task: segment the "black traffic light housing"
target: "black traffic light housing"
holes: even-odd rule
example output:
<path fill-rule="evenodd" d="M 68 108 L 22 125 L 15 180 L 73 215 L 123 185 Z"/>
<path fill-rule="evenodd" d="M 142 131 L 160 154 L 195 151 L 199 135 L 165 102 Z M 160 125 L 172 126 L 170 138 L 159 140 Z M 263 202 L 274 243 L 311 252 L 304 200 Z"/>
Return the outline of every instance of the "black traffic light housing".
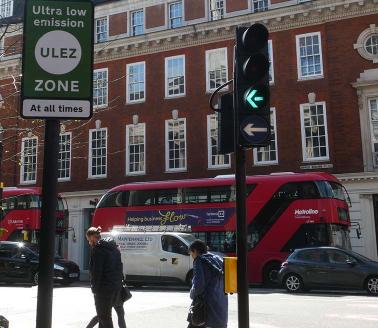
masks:
<path fill-rule="evenodd" d="M 254 24 L 249 27 L 237 27 L 236 34 L 235 65 L 234 70 L 234 97 L 235 113 L 237 117 L 238 140 L 238 144 L 245 147 L 260 146 L 264 146 L 269 145 L 271 139 L 270 122 L 270 109 L 269 60 L 268 43 L 269 33 L 265 26 L 261 24 Z"/>
<path fill-rule="evenodd" d="M 228 154 L 234 152 L 234 134 L 234 118 L 233 97 L 233 93 L 226 93 L 219 97 L 218 104 L 218 127 L 217 154 Z"/>

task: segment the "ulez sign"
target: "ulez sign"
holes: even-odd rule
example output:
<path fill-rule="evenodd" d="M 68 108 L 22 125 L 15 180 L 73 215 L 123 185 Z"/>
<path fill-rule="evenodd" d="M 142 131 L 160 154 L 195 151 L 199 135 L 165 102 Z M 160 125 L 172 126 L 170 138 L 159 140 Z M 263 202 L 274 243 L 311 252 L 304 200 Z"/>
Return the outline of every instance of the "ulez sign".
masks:
<path fill-rule="evenodd" d="M 75 0 L 59 1 L 28 0 L 25 5 L 24 28 L 24 43 L 22 73 L 21 116 L 25 118 L 87 119 L 92 116 L 92 97 L 93 41 L 93 6 L 92 1 Z"/>

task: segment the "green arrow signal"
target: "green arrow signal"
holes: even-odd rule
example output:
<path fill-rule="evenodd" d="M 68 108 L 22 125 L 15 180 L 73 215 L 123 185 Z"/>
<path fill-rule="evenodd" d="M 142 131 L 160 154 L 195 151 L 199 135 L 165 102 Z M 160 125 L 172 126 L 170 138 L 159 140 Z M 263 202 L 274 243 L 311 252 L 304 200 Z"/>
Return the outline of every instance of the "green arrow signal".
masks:
<path fill-rule="evenodd" d="M 256 89 L 252 89 L 247 95 L 246 99 L 247 103 L 249 103 L 254 109 L 258 109 L 259 107 L 257 103 L 257 102 L 261 102 L 264 101 L 264 97 L 256 95 L 257 91 Z"/>

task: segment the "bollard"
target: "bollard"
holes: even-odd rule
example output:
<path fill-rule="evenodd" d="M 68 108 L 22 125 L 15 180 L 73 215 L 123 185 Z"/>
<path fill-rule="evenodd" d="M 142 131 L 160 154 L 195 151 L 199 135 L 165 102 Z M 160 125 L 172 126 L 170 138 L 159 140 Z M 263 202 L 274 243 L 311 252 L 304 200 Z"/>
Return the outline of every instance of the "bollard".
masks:
<path fill-rule="evenodd" d="M 237 258 L 235 257 L 224 257 L 224 292 L 230 294 L 237 293 Z"/>

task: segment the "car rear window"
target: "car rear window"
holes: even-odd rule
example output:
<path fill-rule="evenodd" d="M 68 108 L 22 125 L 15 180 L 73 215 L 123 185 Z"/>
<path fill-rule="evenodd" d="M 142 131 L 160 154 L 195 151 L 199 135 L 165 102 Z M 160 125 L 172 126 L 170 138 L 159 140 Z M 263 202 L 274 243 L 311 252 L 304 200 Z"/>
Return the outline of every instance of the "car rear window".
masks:
<path fill-rule="evenodd" d="M 301 251 L 296 254 L 295 259 L 298 260 L 313 262 L 323 262 L 324 260 L 324 256 L 323 251 L 315 250 L 304 250 L 306 251 Z"/>

